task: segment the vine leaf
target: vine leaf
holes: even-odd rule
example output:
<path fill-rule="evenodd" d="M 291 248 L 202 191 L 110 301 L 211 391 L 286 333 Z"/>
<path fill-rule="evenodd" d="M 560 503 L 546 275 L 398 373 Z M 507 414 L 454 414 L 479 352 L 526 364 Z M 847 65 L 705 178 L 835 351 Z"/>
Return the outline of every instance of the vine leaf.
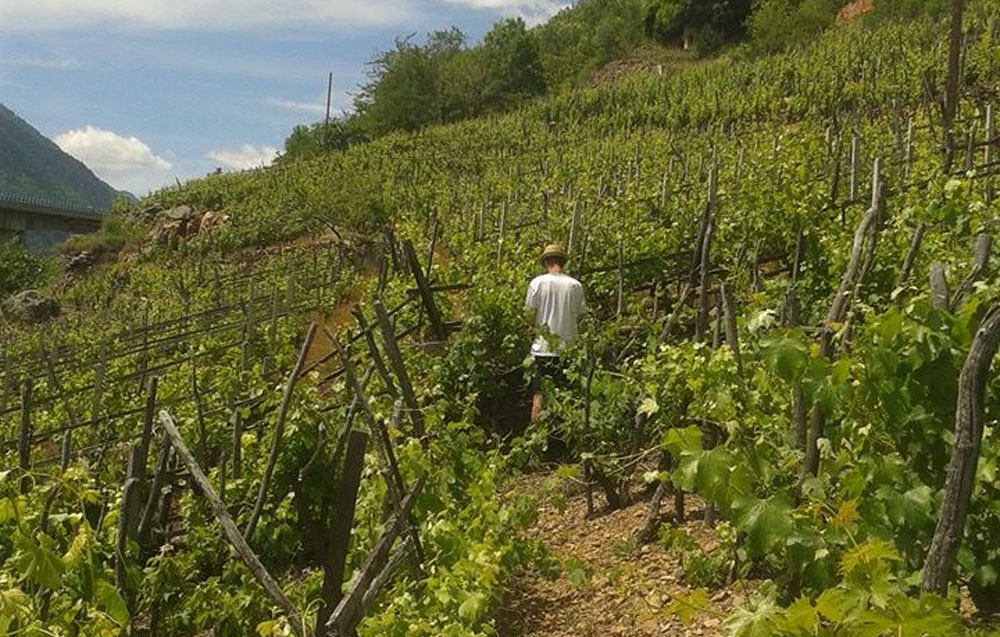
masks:
<path fill-rule="evenodd" d="M 666 449 L 675 459 L 679 459 L 685 453 L 693 453 L 701 450 L 702 446 L 702 436 L 700 428 L 696 426 L 682 428 L 672 428 L 667 430 L 663 438 L 663 444 Z"/>
<path fill-rule="evenodd" d="M 851 499 L 842 503 L 836 515 L 830 520 L 830 524 L 836 528 L 844 530 L 848 529 L 855 521 L 859 519 L 858 504 L 856 499 Z"/>
<path fill-rule="evenodd" d="M 696 589 L 689 594 L 676 596 L 672 600 L 665 608 L 665 612 L 674 615 L 685 625 L 689 625 L 694 618 L 710 610 L 708 595 L 704 589 Z"/>
<path fill-rule="evenodd" d="M 841 563 L 841 568 L 845 574 L 849 575 L 862 568 L 868 569 L 888 561 L 901 561 L 900 557 L 894 546 L 885 540 L 868 540 L 845 553 Z"/>
<path fill-rule="evenodd" d="M 475 622 L 479 617 L 483 609 L 485 598 L 483 593 L 478 592 L 469 595 L 462 603 L 459 607 L 458 612 L 460 618 L 468 622 Z"/>
<path fill-rule="evenodd" d="M 820 620 L 817 608 L 813 606 L 809 598 L 803 596 L 799 598 L 790 606 L 786 609 L 782 623 L 782 628 L 788 632 L 794 634 L 814 634 L 820 625 Z"/>
<path fill-rule="evenodd" d="M 766 499 L 746 499 L 738 503 L 736 507 L 740 512 L 737 523 L 738 527 L 746 534 L 748 546 L 754 554 L 761 555 L 766 553 L 777 545 L 786 541 L 793 531 L 793 521 L 791 515 L 791 507 L 780 495 Z"/>
<path fill-rule="evenodd" d="M 64 569 L 64 564 L 58 555 L 44 546 L 41 540 L 45 535 L 39 534 L 40 541 L 36 543 L 31 538 L 19 534 L 15 540 L 21 555 L 18 561 L 19 569 L 26 577 L 39 585 L 49 589 L 58 590 Z"/>
<path fill-rule="evenodd" d="M 109 582 L 103 579 L 98 581 L 96 590 L 97 596 L 97 600 L 100 605 L 115 622 L 122 626 L 126 626 L 131 618 L 125 602 L 116 587 Z"/>

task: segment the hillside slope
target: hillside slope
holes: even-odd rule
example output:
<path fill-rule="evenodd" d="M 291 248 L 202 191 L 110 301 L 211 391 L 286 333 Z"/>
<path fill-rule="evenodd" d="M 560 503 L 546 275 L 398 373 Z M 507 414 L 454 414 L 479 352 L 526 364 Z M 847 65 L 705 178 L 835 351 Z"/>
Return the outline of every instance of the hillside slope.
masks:
<path fill-rule="evenodd" d="M 55 143 L 45 137 L 27 122 L 5 106 L 0 103 L 0 194 L 10 194 L 36 197 L 90 207 L 99 210 L 108 210 L 121 193 L 100 179 L 86 166 L 60 149 Z"/>
<path fill-rule="evenodd" d="M 349 589 L 361 637 L 478 637 L 497 633 L 504 596 L 525 633 L 587 635 L 565 619 L 587 589 L 616 619 L 628 617 L 611 600 L 631 603 L 639 630 L 689 622 L 738 635 L 982 635 L 953 610 L 958 589 L 966 590 L 984 618 L 1000 595 L 998 428 L 983 427 L 982 461 L 948 598 L 922 591 L 920 580 L 945 489 L 961 370 L 986 309 L 1000 299 L 1000 276 L 970 258 L 996 224 L 997 143 L 984 118 L 1000 77 L 998 7 L 971 3 L 967 69 L 952 164 L 941 159 L 941 117 L 926 99 L 925 78 L 942 78 L 944 32 L 931 22 L 836 30 L 803 50 L 745 60 L 722 59 L 661 76 L 647 73 L 535 102 L 513 113 L 424 130 L 262 170 L 207 178 L 160 191 L 120 224 L 139 224 L 140 243 L 63 288 L 64 317 L 45 330 L 15 326 L 2 332 L 3 460 L 13 469 L 0 491 L 0 575 L 11 629 L 67 633 L 85 617 L 110 634 L 157 625 L 160 634 L 288 635 Z M 525 431 L 513 427 L 511 412 L 524 412 L 529 376 L 524 290 L 543 244 L 568 242 L 572 272 L 586 284 L 588 315 L 577 344 L 563 352 L 571 383 L 549 388 L 543 420 Z M 165 408 L 223 502 L 213 513 L 170 461 L 169 447 L 152 440 L 153 407 Z M 141 535 L 129 531 L 130 486 L 155 495 L 154 459 L 169 487 Z M 232 518 L 229 537 L 241 534 L 272 578 L 265 593 L 219 531 L 220 510 Z M 513 478 L 543 461 L 560 466 L 519 491 Z M 988 415 L 1000 412 L 1000 386 L 979 384 Z M 338 570 L 324 557 L 326 536 L 340 538 Z M 929 292 L 928 278 L 960 284 L 953 295 Z M 623 589 L 649 568 L 649 591 Z M 88 576 L 99 596 L 74 585 Z M 147 226 L 178 230 L 169 241 Z"/>

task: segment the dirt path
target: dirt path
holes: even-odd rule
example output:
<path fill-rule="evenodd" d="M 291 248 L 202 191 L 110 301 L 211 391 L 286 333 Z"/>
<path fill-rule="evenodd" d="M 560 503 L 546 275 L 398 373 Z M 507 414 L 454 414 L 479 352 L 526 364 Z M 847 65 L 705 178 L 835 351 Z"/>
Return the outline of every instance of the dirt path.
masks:
<path fill-rule="evenodd" d="M 540 505 L 538 522 L 527 537 L 542 540 L 563 566 L 561 574 L 553 580 L 533 570 L 516 575 L 503 601 L 498 623 L 500 637 L 688 636 L 723 635 L 722 618 L 746 598 L 747 591 L 723 588 L 708 591 L 708 600 L 714 612 L 698 614 L 689 625 L 682 624 L 669 607 L 672 600 L 691 594 L 694 589 L 684 583 L 680 556 L 656 543 L 638 548 L 631 539 L 644 522 L 647 510 L 645 502 L 589 520 L 584 519 L 586 508 L 583 493 L 564 484 Z M 695 518 L 681 527 L 705 548 L 710 550 L 716 534 Z M 542 489 L 543 477 L 530 477 L 517 491 L 537 493 Z M 690 518 L 700 517 L 701 511 L 690 502 Z"/>

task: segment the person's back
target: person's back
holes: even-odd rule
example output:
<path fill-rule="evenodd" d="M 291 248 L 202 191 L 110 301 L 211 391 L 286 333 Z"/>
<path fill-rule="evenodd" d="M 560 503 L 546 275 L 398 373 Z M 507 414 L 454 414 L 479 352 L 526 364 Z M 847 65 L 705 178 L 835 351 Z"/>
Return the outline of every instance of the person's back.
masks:
<path fill-rule="evenodd" d="M 529 285 L 527 297 L 527 306 L 534 311 L 534 318 L 536 326 L 545 326 L 552 335 L 558 337 L 560 343 L 571 343 L 578 334 L 577 322 L 583 312 L 584 304 L 583 288 L 579 281 L 563 273 L 553 273 L 549 272 L 534 278 Z M 538 335 L 532 346 L 532 354 L 536 356 L 555 356 L 545 335 Z"/>
<path fill-rule="evenodd" d="M 565 377 L 557 348 L 576 339 L 578 332 L 578 321 L 584 313 L 584 291 L 580 282 L 564 273 L 563 269 L 568 258 L 566 251 L 556 244 L 547 246 L 540 260 L 547 273 L 534 278 L 529 285 L 526 297 L 526 307 L 533 313 L 535 329 L 542 332 L 535 337 L 531 351 L 536 368 L 533 383 L 532 421 L 539 417 L 543 404 L 540 381 L 542 377 L 557 379 Z"/>

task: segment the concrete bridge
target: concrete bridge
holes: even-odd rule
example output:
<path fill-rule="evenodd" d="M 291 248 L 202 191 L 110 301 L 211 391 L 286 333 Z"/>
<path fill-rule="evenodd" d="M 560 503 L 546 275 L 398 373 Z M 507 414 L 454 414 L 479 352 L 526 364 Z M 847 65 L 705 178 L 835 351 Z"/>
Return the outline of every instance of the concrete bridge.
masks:
<path fill-rule="evenodd" d="M 100 228 L 102 217 L 109 212 L 67 203 L 20 195 L 0 191 L 0 239 L 5 240 L 15 236 L 25 248 L 37 252 L 51 251 L 59 243 L 66 240 L 70 235 L 92 232 Z"/>

